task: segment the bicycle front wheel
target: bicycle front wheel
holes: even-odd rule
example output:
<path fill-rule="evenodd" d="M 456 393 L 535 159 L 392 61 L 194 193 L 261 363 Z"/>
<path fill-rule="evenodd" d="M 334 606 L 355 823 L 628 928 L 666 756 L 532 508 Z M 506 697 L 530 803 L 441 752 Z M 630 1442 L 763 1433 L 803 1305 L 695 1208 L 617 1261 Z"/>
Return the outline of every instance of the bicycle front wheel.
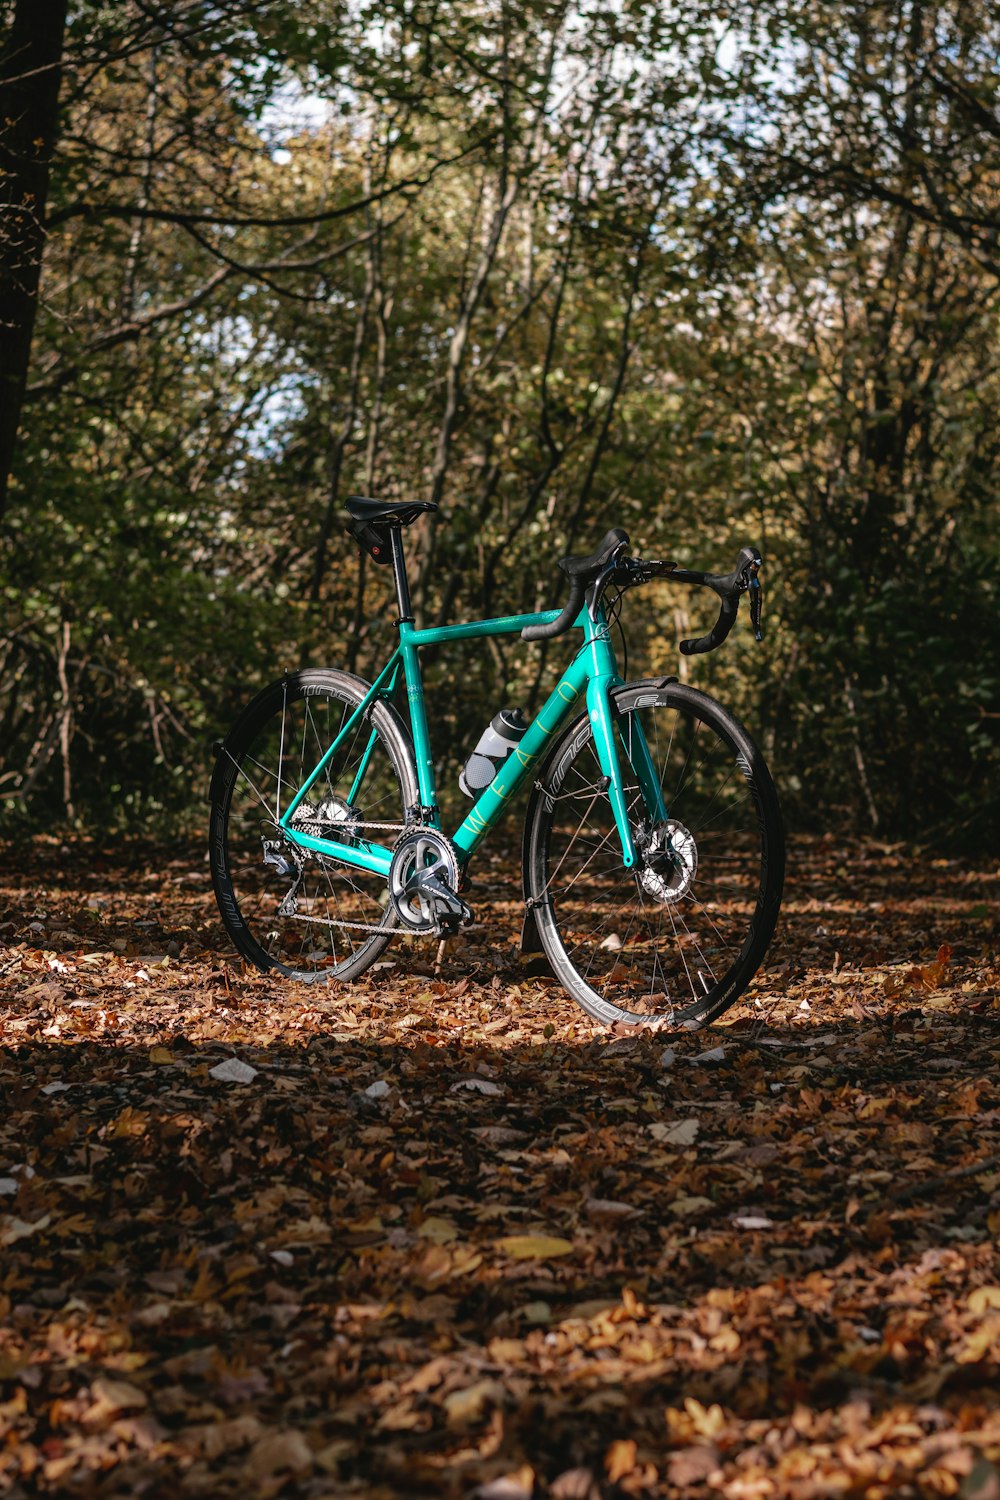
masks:
<path fill-rule="evenodd" d="M 337 670 L 307 670 L 289 674 L 262 691 L 246 708 L 219 751 L 211 796 L 210 858 L 213 883 L 225 927 L 239 951 L 256 966 L 302 980 L 351 979 L 363 972 L 385 948 L 396 925 L 385 878 L 299 848 L 285 837 L 278 820 L 367 693 L 368 683 Z M 379 699 L 352 728 L 295 814 L 294 823 L 308 833 L 346 843 L 394 844 L 419 796 L 409 737 L 392 707 Z"/>
<path fill-rule="evenodd" d="M 542 945 L 558 979 L 595 1019 L 695 1028 L 714 1020 L 742 994 L 757 971 L 774 932 L 783 884 L 784 845 L 777 794 L 762 756 L 741 724 L 710 697 L 681 685 L 646 682 L 623 687 L 612 694 L 624 789 L 638 861 L 631 871 L 623 866 L 621 843 L 587 716 L 570 726 L 549 756 L 528 815 L 526 889 Z"/>

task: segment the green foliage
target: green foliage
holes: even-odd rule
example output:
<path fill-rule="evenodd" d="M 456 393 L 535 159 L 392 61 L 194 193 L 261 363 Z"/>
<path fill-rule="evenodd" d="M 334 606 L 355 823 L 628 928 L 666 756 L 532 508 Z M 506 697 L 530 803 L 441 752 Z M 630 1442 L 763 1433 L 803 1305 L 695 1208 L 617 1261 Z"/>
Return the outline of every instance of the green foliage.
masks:
<path fill-rule="evenodd" d="M 211 743 L 247 695 L 288 665 L 342 663 L 368 673 L 388 650 L 392 609 L 386 570 L 359 564 L 338 516 L 352 490 L 437 498 L 439 523 L 410 531 L 415 600 L 427 621 L 553 605 L 560 596 L 556 559 L 621 523 L 645 553 L 726 569 L 743 541 L 758 542 L 767 560 L 766 646 L 754 648 L 744 627 L 716 657 L 677 662 L 675 639 L 707 625 L 709 605 L 663 586 L 625 602 L 633 668 L 682 673 L 728 700 L 765 744 L 792 821 L 988 839 L 995 816 L 997 611 L 997 272 L 988 232 L 1000 152 L 975 109 L 990 90 L 988 7 L 932 7 L 789 7 L 776 0 L 753 12 L 630 3 L 615 9 L 440 7 L 193 7 L 183 44 L 125 1 L 71 19 L 71 47 L 102 62 L 64 87 L 62 134 L 50 188 L 50 230 L 17 469 L 0 562 L 0 806 L 34 824 L 199 817 Z M 501 701 L 536 702 L 552 662 L 504 640 L 429 666 L 445 777 Z M 308 118 L 295 132 L 281 123 L 306 101 Z"/>

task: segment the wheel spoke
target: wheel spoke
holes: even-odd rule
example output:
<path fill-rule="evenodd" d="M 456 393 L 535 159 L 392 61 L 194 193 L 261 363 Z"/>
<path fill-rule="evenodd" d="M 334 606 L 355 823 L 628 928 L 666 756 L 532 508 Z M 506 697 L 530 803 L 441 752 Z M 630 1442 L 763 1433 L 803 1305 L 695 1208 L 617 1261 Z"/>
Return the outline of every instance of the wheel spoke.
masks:
<path fill-rule="evenodd" d="M 538 807 L 543 833 L 531 843 L 540 856 L 530 872 L 532 888 L 552 897 L 539 913 L 540 930 L 559 978 L 599 1018 L 696 1020 L 739 992 L 733 980 L 751 946 L 762 952 L 771 932 L 750 928 L 769 878 L 778 888 L 768 910 L 772 927 L 780 891 L 780 848 L 776 880 L 769 873 L 765 830 L 747 759 L 722 709 L 700 710 L 668 687 L 651 706 L 646 692 L 642 709 L 623 706 L 630 690 L 622 689 L 617 706 L 626 808 L 638 857 L 633 871 L 626 870 L 620 857 L 616 822 L 606 793 L 595 797 L 593 740 L 568 741 L 563 755 L 556 751 Z M 642 734 L 665 800 L 666 822 L 656 823 L 651 797 L 644 794 L 636 776 Z M 762 785 L 767 774 L 755 752 L 755 774 Z M 772 843 L 780 836 L 775 811 Z"/>
<path fill-rule="evenodd" d="M 213 870 L 224 922 L 243 954 L 266 968 L 269 959 L 294 975 L 352 977 L 377 957 L 397 925 L 386 895 L 386 878 L 302 849 L 284 838 L 277 821 L 354 712 L 358 701 L 329 674 L 302 674 L 276 686 L 256 719 L 225 752 L 229 761 L 222 800 L 213 806 L 213 829 L 222 828 L 226 858 L 220 860 L 216 835 L 212 843 Z M 303 803 L 302 821 L 321 823 L 324 835 L 340 842 L 362 837 L 361 822 L 381 821 L 402 828 L 415 783 L 409 762 L 379 726 L 378 717 L 366 714 L 338 747 Z M 347 801 L 365 757 L 364 773 L 354 806 Z"/>

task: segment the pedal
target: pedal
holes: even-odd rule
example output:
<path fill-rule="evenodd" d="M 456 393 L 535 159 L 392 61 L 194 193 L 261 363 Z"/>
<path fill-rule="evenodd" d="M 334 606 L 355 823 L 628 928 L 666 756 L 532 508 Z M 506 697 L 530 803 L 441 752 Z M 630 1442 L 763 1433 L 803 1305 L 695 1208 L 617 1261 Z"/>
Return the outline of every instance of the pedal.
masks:
<path fill-rule="evenodd" d="M 475 912 L 463 901 L 458 899 L 459 913 L 455 916 L 438 916 L 438 923 L 439 929 L 442 935 L 453 935 L 460 930 L 475 925 Z"/>

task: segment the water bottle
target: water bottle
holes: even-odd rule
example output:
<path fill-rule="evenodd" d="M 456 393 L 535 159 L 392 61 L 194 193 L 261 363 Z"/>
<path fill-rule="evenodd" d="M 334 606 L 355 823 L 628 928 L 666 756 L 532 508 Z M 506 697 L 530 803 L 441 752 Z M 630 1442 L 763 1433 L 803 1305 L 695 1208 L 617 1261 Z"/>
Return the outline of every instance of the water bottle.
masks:
<path fill-rule="evenodd" d="M 521 708 L 499 710 L 481 736 L 459 779 L 459 787 L 466 796 L 475 799 L 492 782 L 499 769 L 529 727 Z"/>

